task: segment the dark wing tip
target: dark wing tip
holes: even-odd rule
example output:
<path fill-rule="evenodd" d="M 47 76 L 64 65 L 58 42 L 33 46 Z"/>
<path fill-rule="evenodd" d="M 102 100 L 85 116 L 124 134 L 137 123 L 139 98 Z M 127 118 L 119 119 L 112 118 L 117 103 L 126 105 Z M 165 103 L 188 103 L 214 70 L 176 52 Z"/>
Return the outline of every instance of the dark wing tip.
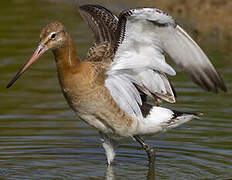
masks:
<path fill-rule="evenodd" d="M 215 93 L 219 92 L 218 91 L 218 89 L 220 89 L 225 92 L 227 92 L 227 88 L 223 80 L 220 76 L 219 73 L 216 72 L 216 69 L 214 72 L 213 69 L 206 68 L 205 70 L 204 68 L 204 72 L 206 72 L 206 73 L 212 82 L 213 82 L 214 86 Z"/>
<path fill-rule="evenodd" d="M 220 76 L 221 75 L 218 76 L 220 81 L 218 82 L 220 82 L 219 85 L 220 89 L 225 92 L 228 92 L 228 90 L 226 86 L 226 85 L 223 80 Z"/>
<path fill-rule="evenodd" d="M 192 113 L 186 112 L 182 112 L 174 110 L 172 110 L 173 112 L 173 118 L 171 119 L 174 119 L 180 116 L 187 115 L 193 115 L 199 117 L 203 116 L 204 114 L 201 112 L 196 112 Z"/>
<path fill-rule="evenodd" d="M 221 79 L 219 86 L 220 89 L 225 92 L 228 92 L 228 90 L 223 80 Z"/>
<path fill-rule="evenodd" d="M 216 71 L 216 70 L 211 68 L 207 68 L 199 69 L 192 67 L 192 69 L 190 70 L 185 70 L 185 71 L 195 83 L 205 90 L 211 92 L 218 93 L 219 88 L 220 89 L 225 92 L 227 92 L 227 88 L 223 80 L 220 76 Z"/>

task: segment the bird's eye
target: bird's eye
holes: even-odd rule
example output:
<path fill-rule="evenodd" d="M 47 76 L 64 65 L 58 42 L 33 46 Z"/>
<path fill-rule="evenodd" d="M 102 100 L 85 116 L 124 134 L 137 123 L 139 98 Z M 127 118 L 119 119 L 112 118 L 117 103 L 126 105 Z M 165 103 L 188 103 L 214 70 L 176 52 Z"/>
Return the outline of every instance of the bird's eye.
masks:
<path fill-rule="evenodd" d="M 51 33 L 51 39 L 55 39 L 56 35 L 54 32 L 52 35 Z"/>

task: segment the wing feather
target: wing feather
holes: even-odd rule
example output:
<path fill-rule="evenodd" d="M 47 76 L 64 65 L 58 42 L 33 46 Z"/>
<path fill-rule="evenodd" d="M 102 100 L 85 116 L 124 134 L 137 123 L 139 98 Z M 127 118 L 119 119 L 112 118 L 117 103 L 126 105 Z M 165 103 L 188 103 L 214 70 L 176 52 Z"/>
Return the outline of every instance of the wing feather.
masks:
<path fill-rule="evenodd" d="M 219 88 L 224 91 L 227 91 L 226 87 L 223 81 L 211 63 L 208 58 L 196 43 L 192 39 L 178 24 L 175 28 L 171 27 L 161 28 L 157 28 L 157 33 L 160 33 L 160 38 L 162 42 L 163 48 L 164 50 L 178 66 L 182 68 L 185 73 L 189 75 L 191 79 L 204 89 L 210 91 L 217 92 Z"/>
<path fill-rule="evenodd" d="M 105 80 L 105 86 L 109 89 L 110 93 L 116 102 L 120 107 L 122 109 L 126 112 L 131 115 L 134 115 L 138 117 L 142 116 L 140 108 L 140 106 L 142 103 L 140 95 L 138 91 L 134 85 L 132 81 L 133 81 L 129 76 L 125 76 L 122 74 L 120 75 L 112 75 Z"/>
<path fill-rule="evenodd" d="M 99 5 L 86 4 L 88 5 L 83 5 L 79 7 L 78 8 L 79 12 L 83 18 L 89 25 L 94 34 L 95 38 L 97 44 L 105 41 L 111 43 L 112 45 L 115 44 L 116 39 L 115 32 L 117 28 L 118 20 L 118 18 L 110 11 L 104 7 Z"/>
<path fill-rule="evenodd" d="M 141 111 L 138 107 L 141 100 L 138 89 L 147 95 L 153 97 L 158 97 L 169 102 L 175 102 L 175 93 L 165 74 L 175 75 L 175 71 L 171 66 L 166 63 L 164 53 L 167 53 L 176 64 L 183 69 L 184 72 L 189 75 L 192 80 L 201 87 L 206 90 L 216 92 L 220 89 L 227 92 L 226 86 L 205 54 L 200 48 L 182 28 L 178 25 L 172 17 L 160 10 L 153 8 L 138 8 L 124 11 L 120 14 L 116 32 L 115 54 L 110 68 L 107 72 L 108 77 L 106 80 L 105 85 L 109 90 L 112 96 L 122 109 L 129 114 L 135 115 L 138 117 L 142 115 Z M 135 86 L 138 88 L 131 88 Z"/>

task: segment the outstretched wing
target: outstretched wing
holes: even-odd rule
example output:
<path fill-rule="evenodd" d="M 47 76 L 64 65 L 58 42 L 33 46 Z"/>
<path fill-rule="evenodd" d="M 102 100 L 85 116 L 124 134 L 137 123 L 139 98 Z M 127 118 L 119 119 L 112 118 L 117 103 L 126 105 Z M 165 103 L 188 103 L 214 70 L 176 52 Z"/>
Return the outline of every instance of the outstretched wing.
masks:
<path fill-rule="evenodd" d="M 180 26 L 176 24 L 175 20 L 170 16 L 162 11 L 154 8 L 139 8 L 125 11 L 120 14 L 116 35 L 118 40 L 113 61 L 110 69 L 107 73 L 108 77 L 105 82 L 105 85 L 109 90 L 114 99 L 127 113 L 141 116 L 141 112 L 140 108 L 141 102 L 141 98 L 135 86 L 141 90 L 146 94 L 150 96 L 154 95 L 170 102 L 175 102 L 174 94 L 165 74 L 175 75 L 174 69 L 166 63 L 164 53 L 167 53 L 176 64 L 183 69 L 184 72 L 188 74 L 193 81 L 206 90 L 216 92 L 220 89 L 226 92 L 226 87 L 220 77 L 207 57 L 199 47 Z"/>
<path fill-rule="evenodd" d="M 87 22 L 94 34 L 96 42 L 96 44 L 99 44 L 103 42 L 108 42 L 111 44 L 115 44 L 116 39 L 115 32 L 117 28 L 118 20 L 118 18 L 110 11 L 102 6 L 98 5 L 94 5 L 88 4 L 87 5 L 83 5 L 79 7 L 78 8 L 80 14 L 86 22 Z"/>

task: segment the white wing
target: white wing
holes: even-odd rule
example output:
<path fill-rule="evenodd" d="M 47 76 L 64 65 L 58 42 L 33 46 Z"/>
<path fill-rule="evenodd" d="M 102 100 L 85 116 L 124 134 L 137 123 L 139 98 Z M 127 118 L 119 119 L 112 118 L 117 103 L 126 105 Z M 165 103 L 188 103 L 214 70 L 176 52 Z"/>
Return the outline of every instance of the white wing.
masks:
<path fill-rule="evenodd" d="M 176 64 L 180 66 L 191 78 L 193 81 L 206 90 L 216 92 L 219 88 L 225 91 L 227 90 L 222 80 L 207 57 L 199 47 L 187 34 L 182 28 L 178 26 L 173 18 L 167 14 L 155 8 L 142 8 L 124 11 L 120 16 L 117 31 L 118 42 L 111 68 L 107 71 L 108 77 L 105 82 L 105 85 L 109 90 L 112 96 L 122 109 L 129 113 L 137 116 L 141 116 L 141 112 L 139 106 L 141 102 L 141 98 L 135 85 L 146 94 L 150 96 L 154 95 L 170 102 L 175 102 L 175 98 L 173 94 L 172 89 L 167 79 L 165 74 L 175 75 L 175 72 L 173 68 L 165 62 L 164 51 L 168 54 Z"/>

